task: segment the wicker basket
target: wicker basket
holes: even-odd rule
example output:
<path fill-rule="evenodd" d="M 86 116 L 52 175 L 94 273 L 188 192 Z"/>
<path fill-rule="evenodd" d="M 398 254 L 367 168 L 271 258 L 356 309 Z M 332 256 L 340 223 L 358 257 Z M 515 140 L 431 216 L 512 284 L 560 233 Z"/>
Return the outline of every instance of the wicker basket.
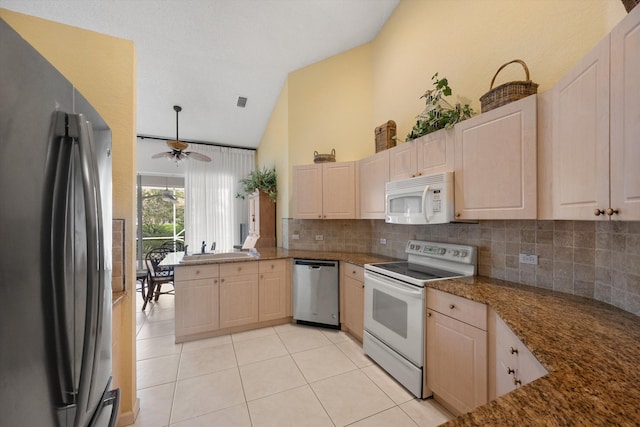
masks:
<path fill-rule="evenodd" d="M 314 163 L 320 163 L 335 162 L 336 160 L 335 153 L 335 149 L 332 149 L 332 150 L 331 154 L 320 154 L 316 151 L 314 151 Z"/>
<path fill-rule="evenodd" d="M 389 120 L 388 122 L 375 128 L 374 132 L 375 136 L 376 149 L 376 153 L 380 152 L 393 147 L 396 145 L 396 124 L 394 120 Z"/>
<path fill-rule="evenodd" d="M 628 14 L 639 2 L 640 4 L 640 0 L 622 0 L 622 2 Z"/>
<path fill-rule="evenodd" d="M 481 112 L 486 112 L 512 102 L 528 96 L 537 93 L 538 84 L 531 82 L 529 75 L 529 70 L 524 61 L 517 59 L 502 65 L 498 70 L 491 81 L 490 90 L 480 98 L 481 106 Z M 493 85 L 499 72 L 508 65 L 514 63 L 518 63 L 522 65 L 526 74 L 526 81 L 514 81 L 506 83 L 494 88 Z"/>

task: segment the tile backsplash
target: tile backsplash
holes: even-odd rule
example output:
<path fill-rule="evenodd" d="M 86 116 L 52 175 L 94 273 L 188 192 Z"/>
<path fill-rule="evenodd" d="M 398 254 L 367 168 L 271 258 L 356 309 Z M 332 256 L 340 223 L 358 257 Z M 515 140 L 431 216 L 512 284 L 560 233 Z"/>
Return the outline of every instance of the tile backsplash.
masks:
<path fill-rule="evenodd" d="M 478 247 L 478 274 L 587 297 L 608 303 L 640 316 L 640 222 L 600 221 L 544 221 L 540 220 L 504 221 L 483 221 L 471 224 L 462 223 L 422 226 L 388 224 L 381 220 L 297 220 L 284 218 L 283 223 L 283 244 L 290 249 L 354 252 L 367 252 L 405 259 L 405 243 L 411 239 L 473 245 Z M 538 255 L 537 265 L 519 263 L 520 253 Z M 385 238 L 386 244 L 379 243 Z"/>

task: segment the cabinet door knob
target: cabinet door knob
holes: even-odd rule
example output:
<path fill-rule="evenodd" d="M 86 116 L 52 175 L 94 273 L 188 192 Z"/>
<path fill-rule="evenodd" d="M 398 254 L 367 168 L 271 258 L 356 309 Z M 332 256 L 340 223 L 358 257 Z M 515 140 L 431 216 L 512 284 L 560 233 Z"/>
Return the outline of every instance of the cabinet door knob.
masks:
<path fill-rule="evenodd" d="M 431 317 L 432 315 L 432 313 L 428 312 L 427 315 L 427 317 Z"/>
<path fill-rule="evenodd" d="M 510 374 L 514 374 L 515 372 L 515 370 L 511 368 L 507 367 L 507 373 Z"/>
<path fill-rule="evenodd" d="M 522 384 L 521 380 L 514 378 L 514 385 L 518 386 L 522 385 Z"/>
<path fill-rule="evenodd" d="M 619 210 L 615 210 L 611 208 L 607 208 L 605 212 L 608 216 L 611 216 L 615 214 L 617 215 L 619 212 Z"/>
<path fill-rule="evenodd" d="M 455 305 L 453 304 L 449 304 L 449 308 L 452 309 L 456 308 L 455 307 Z"/>
<path fill-rule="evenodd" d="M 216 284 L 218 283 L 218 280 L 216 279 L 214 279 L 213 283 Z"/>
<path fill-rule="evenodd" d="M 459 217 L 457 218 L 461 217 L 461 215 L 458 211 L 458 213 L 456 213 L 456 217 Z"/>
<path fill-rule="evenodd" d="M 604 210 L 596 209 L 595 208 L 594 214 L 595 216 L 599 216 L 604 214 L 605 212 Z"/>
<path fill-rule="evenodd" d="M 518 349 L 514 348 L 515 347 L 510 347 L 510 353 L 513 354 L 518 354 Z"/>
<path fill-rule="evenodd" d="M 224 282 L 224 278 L 220 279 L 220 282 L 223 283 Z"/>
<path fill-rule="evenodd" d="M 318 215 L 318 218 L 320 219 L 323 217 L 320 215 Z"/>
<path fill-rule="evenodd" d="M 352 274 L 354 274 L 355 276 L 356 272 L 355 269 L 354 271 L 353 269 Z"/>

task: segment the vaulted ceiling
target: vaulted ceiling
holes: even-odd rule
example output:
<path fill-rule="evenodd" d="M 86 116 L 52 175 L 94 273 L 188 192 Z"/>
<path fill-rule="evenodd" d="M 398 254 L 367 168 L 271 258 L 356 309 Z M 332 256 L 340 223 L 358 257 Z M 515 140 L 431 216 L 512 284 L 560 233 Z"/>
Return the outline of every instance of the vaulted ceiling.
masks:
<path fill-rule="evenodd" d="M 180 105 L 180 139 L 252 148 L 258 146 L 278 96 L 288 73 L 295 70 L 373 40 L 400 0 L 82 0 L 0 0 L 0 7 L 26 14 L 134 41 L 137 54 L 137 134 L 168 138 L 176 137 L 174 105 Z M 237 106 L 238 97 L 247 97 L 245 109 Z"/>

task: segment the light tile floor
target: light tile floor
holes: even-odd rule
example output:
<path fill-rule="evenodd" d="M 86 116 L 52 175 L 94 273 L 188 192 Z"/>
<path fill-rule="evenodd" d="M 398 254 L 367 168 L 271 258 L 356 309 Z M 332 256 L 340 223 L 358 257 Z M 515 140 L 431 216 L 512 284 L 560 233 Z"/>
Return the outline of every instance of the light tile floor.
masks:
<path fill-rule="evenodd" d="M 142 301 L 138 293 L 137 316 L 137 370 L 140 413 L 134 425 L 138 427 L 178 426 L 183 427 L 284 427 L 343 426 L 372 427 L 437 426 L 453 417 L 432 399 L 416 399 L 365 355 L 360 344 L 342 331 L 289 324 L 180 344 L 174 343 L 174 298 L 169 295 L 161 296 L 158 302 L 149 304 L 144 313 L 141 309 Z"/>

